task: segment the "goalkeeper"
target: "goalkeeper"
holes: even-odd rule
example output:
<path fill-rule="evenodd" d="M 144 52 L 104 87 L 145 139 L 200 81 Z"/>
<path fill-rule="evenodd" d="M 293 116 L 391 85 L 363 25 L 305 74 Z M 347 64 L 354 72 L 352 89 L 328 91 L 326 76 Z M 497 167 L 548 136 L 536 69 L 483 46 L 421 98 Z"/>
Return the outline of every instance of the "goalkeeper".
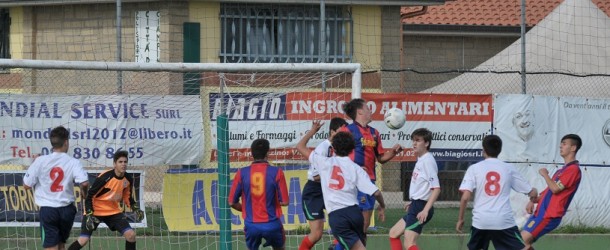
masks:
<path fill-rule="evenodd" d="M 136 234 L 134 229 L 130 226 L 126 216 L 118 204 L 121 200 L 135 212 L 137 222 L 141 221 L 144 217 L 143 211 L 139 209 L 138 205 L 132 197 L 132 189 L 133 181 L 132 177 L 126 174 L 126 170 L 128 161 L 128 155 L 127 151 L 117 151 L 113 158 L 114 169 L 101 173 L 96 179 L 92 186 L 89 190 L 85 202 L 85 214 L 82 221 L 81 232 L 78 240 L 70 245 L 69 250 L 75 250 L 80 249 L 87 244 L 92 234 L 97 228 L 100 223 L 104 222 L 111 230 L 120 232 L 126 238 L 125 247 L 126 250 L 136 250 Z"/>

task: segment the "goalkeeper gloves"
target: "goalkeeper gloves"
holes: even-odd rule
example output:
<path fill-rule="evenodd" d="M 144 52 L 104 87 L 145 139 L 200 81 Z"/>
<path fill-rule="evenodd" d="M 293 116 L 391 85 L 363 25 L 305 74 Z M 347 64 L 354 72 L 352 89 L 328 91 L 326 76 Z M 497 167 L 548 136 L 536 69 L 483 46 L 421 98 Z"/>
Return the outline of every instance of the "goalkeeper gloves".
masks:
<path fill-rule="evenodd" d="M 96 226 L 96 225 L 100 223 L 100 220 L 96 217 L 94 216 L 92 211 L 88 211 L 85 215 L 84 220 L 85 225 L 87 230 L 91 231 L 95 230 Z"/>
<path fill-rule="evenodd" d="M 140 209 L 139 208 L 137 205 L 133 205 L 132 208 L 132 209 L 136 216 L 136 220 L 137 222 L 141 222 L 144 218 L 144 212 Z"/>

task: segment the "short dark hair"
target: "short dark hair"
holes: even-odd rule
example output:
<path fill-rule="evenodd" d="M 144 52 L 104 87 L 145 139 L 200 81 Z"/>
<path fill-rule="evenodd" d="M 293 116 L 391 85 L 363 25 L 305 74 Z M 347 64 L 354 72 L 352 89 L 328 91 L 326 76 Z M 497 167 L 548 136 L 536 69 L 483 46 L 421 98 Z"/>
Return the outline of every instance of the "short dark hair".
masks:
<path fill-rule="evenodd" d="M 354 150 L 355 146 L 355 142 L 353 137 L 350 133 L 343 131 L 339 132 L 333 136 L 332 141 L 332 146 L 337 156 L 347 156 Z"/>
<path fill-rule="evenodd" d="M 329 132 L 334 131 L 336 131 L 343 126 L 348 125 L 348 123 L 343 118 L 339 117 L 335 117 L 330 120 L 329 128 Z"/>
<path fill-rule="evenodd" d="M 412 139 L 416 136 L 422 137 L 424 140 L 424 142 L 428 142 L 427 150 L 430 150 L 432 138 L 432 132 L 426 128 L 418 128 L 412 132 L 411 137 Z"/>
<path fill-rule="evenodd" d="M 565 139 L 569 139 L 571 140 L 571 144 L 576 146 L 576 149 L 575 154 L 578 152 L 582 145 L 582 141 L 580 137 L 578 135 L 574 134 L 568 134 L 564 136 L 563 136 L 561 140 L 562 141 L 567 140 Z"/>
<path fill-rule="evenodd" d="M 114 155 L 113 158 L 113 162 L 115 163 L 117 162 L 119 158 L 124 157 L 128 159 L 128 152 L 123 150 L 119 150 L 121 151 L 117 151 Z"/>
<path fill-rule="evenodd" d="M 252 142 L 251 147 L 252 157 L 253 155 L 254 160 L 261 160 L 265 159 L 270 148 L 270 144 L 268 140 L 264 139 L 260 138 L 262 139 L 257 139 Z"/>
<path fill-rule="evenodd" d="M 363 108 L 365 104 L 365 100 L 360 98 L 356 98 L 343 105 L 343 110 L 347 116 L 354 120 L 356 119 L 357 111 L 358 109 L 362 109 Z"/>
<path fill-rule="evenodd" d="M 50 138 L 50 142 L 52 146 L 54 149 L 58 149 L 64 146 L 65 142 L 65 141 L 69 139 L 69 132 L 66 128 L 62 126 L 58 126 L 51 130 L 49 138 Z"/>
<path fill-rule="evenodd" d="M 482 142 L 483 150 L 489 157 L 497 158 L 500 153 L 501 153 L 502 147 L 502 141 L 500 137 L 496 135 L 488 135 L 484 137 Z"/>

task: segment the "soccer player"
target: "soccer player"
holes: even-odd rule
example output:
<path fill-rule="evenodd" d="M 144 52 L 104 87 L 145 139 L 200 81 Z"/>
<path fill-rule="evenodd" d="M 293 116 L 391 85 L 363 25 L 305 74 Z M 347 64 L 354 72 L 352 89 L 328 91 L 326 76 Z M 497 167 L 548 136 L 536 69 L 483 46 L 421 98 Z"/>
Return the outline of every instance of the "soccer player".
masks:
<path fill-rule="evenodd" d="M 74 190 L 74 182 L 79 183 L 83 200 L 84 195 L 87 191 L 89 183 L 87 174 L 80 162 L 67 154 L 69 147 L 69 131 L 61 125 L 51 130 L 49 137 L 53 150 L 52 154 L 37 157 L 27 171 L 23 180 L 24 187 L 27 189 L 33 188 L 35 201 L 40 208 L 39 214 L 42 233 L 43 249 L 65 249 L 65 244 L 70 234 L 76 212 Z"/>
<path fill-rule="evenodd" d="M 324 203 L 320 181 L 319 173 L 315 165 L 311 164 L 307 172 L 308 180 L 303 189 L 302 196 L 302 206 L 307 220 L 308 220 L 311 232 L 305 236 L 300 245 L 298 250 L 309 250 L 320 240 L 323 234 L 324 218 Z M 329 157 L 332 156 L 332 147 L 331 142 L 332 138 L 339 128 L 347 125 L 347 122 L 342 118 L 336 117 L 330 120 L 329 129 L 329 135 L 328 139 L 319 144 L 315 149 L 317 154 Z"/>
<path fill-rule="evenodd" d="M 581 179 L 581 172 L 578 161 L 576 159 L 576 155 L 582 144 L 581 138 L 575 134 L 566 134 L 561 140 L 559 150 L 565 164 L 562 168 L 555 172 L 551 178 L 549 172 L 546 168 L 541 168 L 539 172 L 546 182 L 547 188 L 545 188 L 537 199 L 529 202 L 526 207 L 527 212 L 531 214 L 535 203 L 538 203 L 535 211 L 526 222 L 521 232 L 524 241 L 527 249 L 533 249 L 531 244 L 545 234 L 555 229 L 560 223 L 563 217 L 566 213 L 570 203 L 579 186 Z"/>
<path fill-rule="evenodd" d="M 404 234 L 404 245 L 409 250 L 417 250 L 416 240 L 421 233 L 424 225 L 432 219 L 434 212 L 433 205 L 440 193 L 440 185 L 438 177 L 438 168 L 433 155 L 429 152 L 432 139 L 432 134 L 427 128 L 420 128 L 413 131 L 411 135 L 413 150 L 418 158 L 411 178 L 409 192 L 410 204 L 406 205 L 407 214 L 402 218 L 391 228 L 389 233 L 391 250 L 403 249 L 400 237 Z"/>
<path fill-rule="evenodd" d="M 473 165 L 468 168 L 459 189 L 462 193 L 458 220 L 456 224 L 456 230 L 461 233 L 464 222 L 464 215 L 467 204 L 474 192 L 473 218 L 470 239 L 467 245 L 470 250 L 488 249 L 490 240 L 496 249 L 501 250 L 523 249 L 524 245 L 512 213 L 510 202 L 510 195 L 511 189 L 517 192 L 529 194 L 530 199 L 537 199 L 537 192 L 513 166 L 496 158 L 502 150 L 502 140 L 496 135 L 487 135 L 482 142 L 484 160 Z"/>
<path fill-rule="evenodd" d="M 368 126 L 371 121 L 372 112 L 366 104 L 366 100 L 355 98 L 343 106 L 344 113 L 353 120 L 353 123 L 339 130 L 351 133 L 355 141 L 355 149 L 349 155 L 350 159 L 365 170 L 369 176 L 371 182 L 375 184 L 376 178 L 376 173 L 375 171 L 376 161 L 382 164 L 392 159 L 398 153 L 402 151 L 402 147 L 397 144 L 392 147 L 392 150 L 384 151 L 379 133 L 375 128 Z M 368 229 L 375 203 L 375 198 L 360 192 L 358 197 L 359 205 L 364 218 L 364 230 L 365 236 Z"/>
<path fill-rule="evenodd" d="M 85 214 L 81 226 L 81 232 L 79 238 L 70 245 L 69 250 L 78 250 L 85 246 L 89 241 L 92 234 L 97 228 L 100 223 L 104 222 L 111 230 L 120 232 L 126 238 L 125 247 L 126 250 L 136 250 L 136 234 L 134 230 L 130 225 L 121 208 L 119 202 L 122 200 L 125 205 L 130 207 L 136 215 L 136 220 L 141 221 L 144 217 L 143 211 L 139 209 L 138 203 L 131 197 L 132 192 L 133 178 L 126 172 L 128 160 L 128 151 L 117 151 L 113 157 L 113 162 L 114 168 L 100 174 L 95 180 L 87 195 L 85 202 Z"/>
<path fill-rule="evenodd" d="M 275 250 L 284 249 L 285 241 L 285 235 L 281 221 L 282 213 L 281 206 L 286 206 L 289 204 L 286 180 L 283 171 L 278 167 L 271 166 L 267 161 L 268 153 L 270 148 L 268 139 L 255 139 L 251 146 L 251 150 L 254 160 L 250 166 L 239 169 L 234 177 L 228 200 L 229 205 L 233 208 L 242 212 L 242 216 L 244 220 L 244 228 L 247 248 L 251 250 L 257 250 L 263 238 L 267 241 L 264 246 L 272 246 Z"/>
<path fill-rule="evenodd" d="M 385 203 L 381 192 L 370 180 L 366 172 L 352 161 L 349 157 L 349 153 L 353 151 L 355 144 L 352 135 L 346 132 L 339 132 L 334 135 L 332 139 L 332 146 L 336 155 L 329 157 L 310 150 L 306 145 L 310 138 L 319 130 L 322 125 L 319 121 L 314 121 L 311 128 L 297 144 L 297 149 L 302 155 L 306 156 L 313 165 L 315 165 L 319 173 L 325 207 L 329 215 L 329 222 L 333 235 L 338 241 L 339 245 L 346 249 L 365 249 L 366 242 L 363 229 L 364 219 L 358 205 L 358 190 L 369 195 L 373 195 L 379 203 L 378 210 L 378 214 L 381 221 L 385 221 Z"/>

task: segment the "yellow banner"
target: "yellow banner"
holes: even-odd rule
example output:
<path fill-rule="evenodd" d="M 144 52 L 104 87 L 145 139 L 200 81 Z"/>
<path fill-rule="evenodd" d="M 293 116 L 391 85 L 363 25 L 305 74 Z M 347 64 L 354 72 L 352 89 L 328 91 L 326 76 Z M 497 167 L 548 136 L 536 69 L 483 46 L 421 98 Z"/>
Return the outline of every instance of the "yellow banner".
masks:
<path fill-rule="evenodd" d="M 215 231 L 219 230 L 219 220 L 220 212 L 218 204 L 218 173 L 216 169 L 197 169 L 196 172 L 184 172 L 180 171 L 174 172 L 171 171 L 164 175 L 164 183 L 163 212 L 166 223 L 170 231 Z M 283 215 L 282 219 L 285 230 L 296 229 L 300 227 L 307 226 L 307 221 L 303 213 L 301 204 L 302 196 L 302 190 L 307 180 L 307 166 L 289 167 L 283 167 L 286 178 L 289 194 L 289 206 L 283 208 Z M 243 220 L 241 216 L 241 212 L 231 209 L 231 221 L 233 230 L 239 230 L 243 229 Z M 237 170 L 232 168 L 231 175 L 231 180 Z M 226 199 L 221 202 L 228 202 Z"/>

